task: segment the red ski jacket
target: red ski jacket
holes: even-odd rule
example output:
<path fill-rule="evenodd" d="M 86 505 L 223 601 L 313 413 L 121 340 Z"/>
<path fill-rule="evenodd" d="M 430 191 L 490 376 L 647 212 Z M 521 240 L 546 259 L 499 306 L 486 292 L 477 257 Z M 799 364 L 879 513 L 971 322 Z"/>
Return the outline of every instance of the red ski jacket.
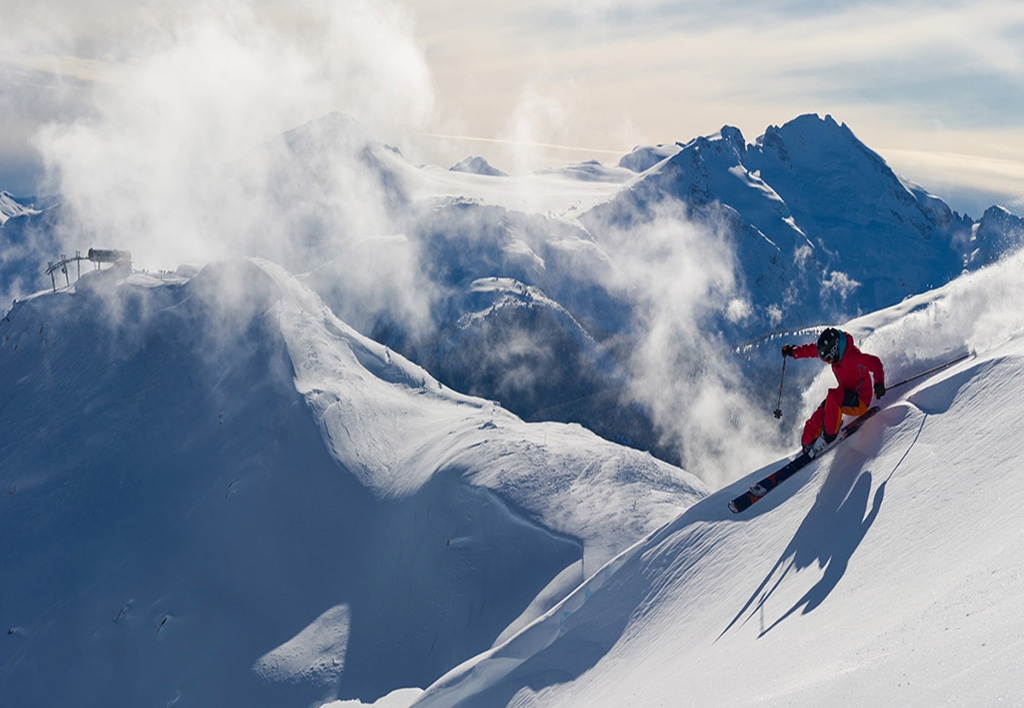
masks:
<path fill-rule="evenodd" d="M 840 348 L 841 353 L 839 361 L 832 364 L 832 370 L 841 388 L 855 391 L 862 402 L 870 403 L 873 397 L 872 376 L 875 384 L 880 383 L 884 386 L 884 370 L 881 360 L 876 356 L 864 353 L 855 346 L 852 335 L 843 331 L 841 335 L 845 341 Z M 793 347 L 793 359 L 818 358 L 816 343 L 811 343 Z"/>

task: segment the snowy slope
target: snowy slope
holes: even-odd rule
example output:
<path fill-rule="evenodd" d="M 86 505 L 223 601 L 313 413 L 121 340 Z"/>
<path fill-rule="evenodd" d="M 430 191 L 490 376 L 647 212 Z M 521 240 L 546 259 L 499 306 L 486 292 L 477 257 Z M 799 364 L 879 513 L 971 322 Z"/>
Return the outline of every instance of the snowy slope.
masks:
<path fill-rule="evenodd" d="M 585 571 L 592 572 L 620 550 L 623 539 L 634 539 L 647 532 L 679 503 L 688 504 L 703 493 L 703 485 L 692 477 L 645 454 L 618 447 L 578 427 L 555 424 L 527 426 L 496 404 L 464 396 L 445 388 L 424 371 L 345 325 L 313 294 L 279 268 L 265 261 L 261 266 L 274 277 L 283 294 L 281 326 L 296 373 L 296 388 L 305 396 L 321 426 L 332 454 L 368 488 L 383 497 L 403 496 L 415 491 L 444 469 L 460 470 L 469 482 L 498 491 L 504 500 L 526 511 L 550 529 L 579 539 L 583 543 Z M 636 502 L 641 503 L 634 519 L 621 514 Z"/>
<path fill-rule="evenodd" d="M 0 622 L 7 630 L 0 642 L 0 695 L 5 705 L 304 705 L 340 696 L 373 700 L 398 687 L 427 685 L 444 672 L 534 619 L 610 558 L 707 493 L 696 479 L 649 456 L 608 443 L 574 425 L 527 425 L 493 403 L 450 392 L 422 370 L 348 327 L 282 269 L 266 262 L 211 264 L 194 277 L 139 274 L 116 268 L 85 275 L 73 289 L 19 301 L 0 325 L 0 572 Z"/>
<path fill-rule="evenodd" d="M 1016 258 L 898 307 L 850 323 L 889 364 L 890 383 L 973 346 L 978 351 L 972 359 L 888 394 L 883 411 L 836 451 L 807 467 L 742 516 L 731 515 L 725 503 L 775 465 L 770 465 L 717 492 L 615 560 L 537 622 L 503 644 L 456 669 L 420 696 L 404 695 L 415 706 L 717 705 L 1016 705 L 1020 702 L 1019 675 L 1024 646 L 1024 561 L 1019 552 L 1024 536 L 1016 511 L 1024 502 L 1019 476 L 1024 449 L 1005 427 L 1024 413 L 1024 320 L 1006 296 L 1014 291 L 1024 259 Z"/>

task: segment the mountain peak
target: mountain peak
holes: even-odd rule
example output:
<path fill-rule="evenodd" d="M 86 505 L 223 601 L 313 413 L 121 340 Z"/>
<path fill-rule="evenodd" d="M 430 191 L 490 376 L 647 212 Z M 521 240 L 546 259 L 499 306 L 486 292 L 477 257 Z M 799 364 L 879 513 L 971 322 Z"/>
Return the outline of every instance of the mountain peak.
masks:
<path fill-rule="evenodd" d="M 965 265 L 976 267 L 988 265 L 1000 259 L 1004 253 L 1018 249 L 1024 242 L 1024 220 L 1016 216 L 1003 207 L 997 205 L 988 208 L 971 233 Z"/>
<path fill-rule="evenodd" d="M 719 133 L 723 141 L 730 145 L 736 153 L 741 162 L 745 156 L 746 144 L 743 135 L 739 128 L 727 125 L 722 127 Z"/>
<path fill-rule="evenodd" d="M 485 158 L 478 156 L 472 156 L 464 159 L 455 165 L 451 167 L 449 171 L 469 173 L 487 176 L 509 176 L 505 172 L 493 167 Z"/>

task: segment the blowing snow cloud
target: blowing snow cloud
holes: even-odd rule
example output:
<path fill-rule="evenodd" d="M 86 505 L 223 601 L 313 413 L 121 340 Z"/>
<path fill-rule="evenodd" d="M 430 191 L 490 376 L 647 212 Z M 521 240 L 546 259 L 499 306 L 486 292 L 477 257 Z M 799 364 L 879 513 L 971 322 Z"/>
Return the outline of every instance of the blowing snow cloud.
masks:
<path fill-rule="evenodd" d="M 37 144 L 74 223 L 78 241 L 100 239 L 131 249 L 142 265 L 161 266 L 241 255 L 278 255 L 294 249 L 295 243 L 280 244 L 282 222 L 301 221 L 310 209 L 303 196 L 323 191 L 325 182 L 335 193 L 325 196 L 354 227 L 340 233 L 345 237 L 360 229 L 373 231 L 379 224 L 383 197 L 365 190 L 351 155 L 336 152 L 331 175 L 304 175 L 292 170 L 283 184 L 277 145 L 265 145 L 286 130 L 335 111 L 344 111 L 384 138 L 414 130 L 429 117 L 433 103 L 425 61 L 411 39 L 408 24 L 396 5 L 355 1 L 341 3 L 303 2 L 278 18 L 270 7 L 261 15 L 241 3 L 219 4 L 211 9 L 194 2 L 161 14 L 161 22 L 130 40 L 109 40 L 126 56 L 93 81 L 89 116 L 49 124 L 37 135 Z M 330 248 L 337 231 L 329 229 L 319 246 Z"/>

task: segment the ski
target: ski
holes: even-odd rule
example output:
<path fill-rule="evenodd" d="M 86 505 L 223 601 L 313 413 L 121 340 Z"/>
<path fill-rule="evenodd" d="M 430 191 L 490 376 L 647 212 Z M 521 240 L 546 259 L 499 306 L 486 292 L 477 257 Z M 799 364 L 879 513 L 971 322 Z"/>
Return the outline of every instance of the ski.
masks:
<path fill-rule="evenodd" d="M 740 513 L 755 503 L 773 489 L 812 461 L 821 457 L 855 432 L 870 418 L 880 410 L 880 406 L 873 406 L 866 412 L 841 428 L 840 432 L 835 440 L 818 455 L 813 458 L 803 452 L 785 465 L 756 483 L 746 492 L 729 502 L 729 508 L 734 513 Z"/>

